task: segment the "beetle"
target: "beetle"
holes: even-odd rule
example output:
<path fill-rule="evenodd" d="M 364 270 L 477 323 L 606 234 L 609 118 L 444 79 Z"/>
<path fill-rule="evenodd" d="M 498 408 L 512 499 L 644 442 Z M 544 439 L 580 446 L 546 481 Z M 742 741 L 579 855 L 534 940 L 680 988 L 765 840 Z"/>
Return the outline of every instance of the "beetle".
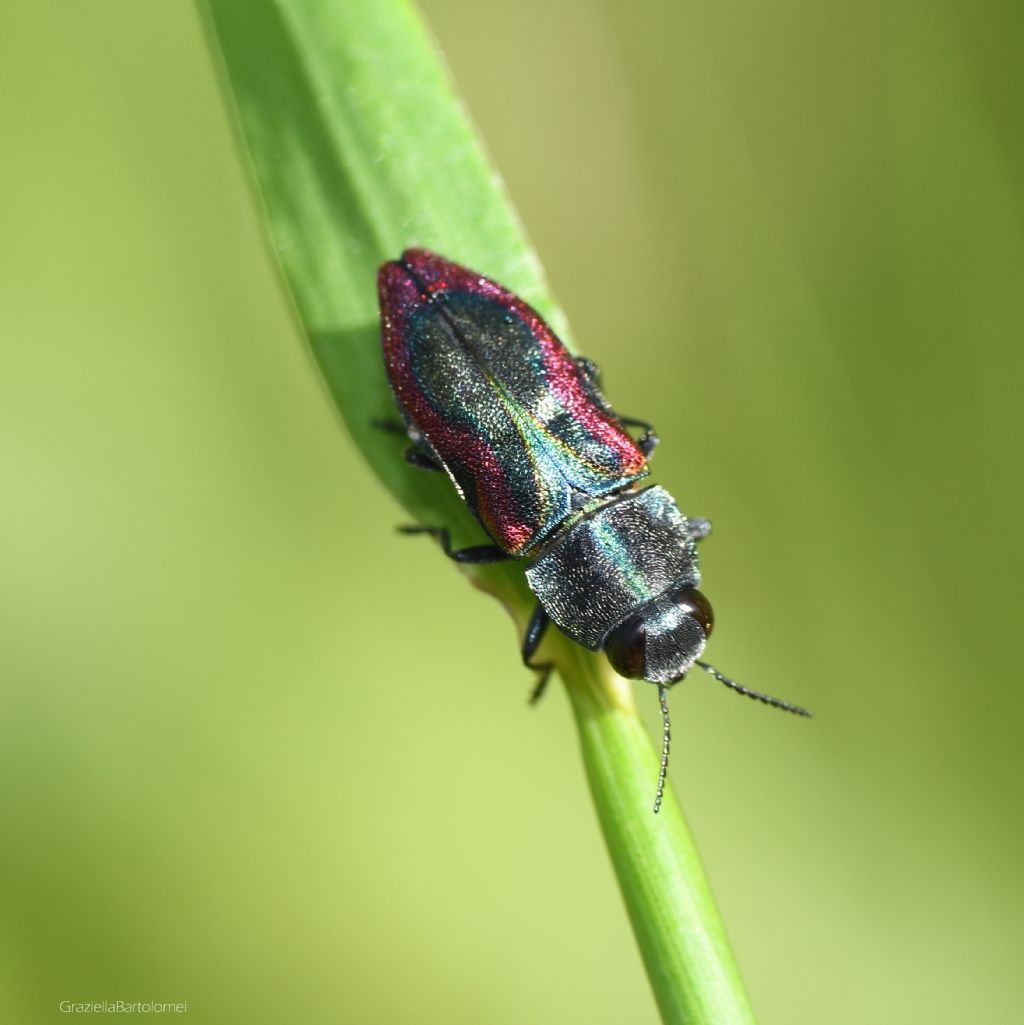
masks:
<path fill-rule="evenodd" d="M 512 559 L 524 562 L 527 582 L 537 601 L 522 644 L 522 662 L 539 673 L 531 700 L 541 697 L 553 665 L 533 661 L 549 623 L 590 651 L 603 650 L 619 675 L 657 684 L 663 720 L 663 748 L 654 812 L 660 808 L 667 768 L 670 727 L 666 691 L 696 665 L 735 691 L 801 716 L 808 710 L 743 687 L 700 659 L 715 622 L 711 606 L 700 590 L 697 542 L 710 533 L 708 520 L 685 517 L 664 487 L 642 485 L 657 438 L 651 423 L 616 414 L 600 390 L 598 369 L 589 360 L 573 357 L 535 310 L 497 282 L 425 249 L 407 249 L 398 260 L 383 263 L 378 276 L 382 343 L 386 373 L 403 422 L 391 427 L 409 438 L 406 460 L 418 468 L 445 472 L 493 542 L 454 550 L 444 526 L 412 526 L 401 530 L 434 536 L 448 557 L 460 563 L 491 563 Z"/>

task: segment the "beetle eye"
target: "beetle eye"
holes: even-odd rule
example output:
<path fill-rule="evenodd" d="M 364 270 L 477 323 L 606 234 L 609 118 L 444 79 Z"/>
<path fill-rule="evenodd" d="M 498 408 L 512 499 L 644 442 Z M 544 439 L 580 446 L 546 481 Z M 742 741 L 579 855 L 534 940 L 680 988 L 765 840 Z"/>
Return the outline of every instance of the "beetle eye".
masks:
<path fill-rule="evenodd" d="M 708 599 L 699 591 L 695 589 L 686 589 L 676 592 L 673 596 L 678 607 L 690 613 L 702 627 L 706 638 L 711 636 L 714 624 L 714 614 Z"/>
<path fill-rule="evenodd" d="M 646 630 L 642 618 L 635 616 L 622 624 L 614 631 L 605 644 L 605 652 L 614 670 L 621 676 L 632 679 L 644 678 L 645 668 Z"/>

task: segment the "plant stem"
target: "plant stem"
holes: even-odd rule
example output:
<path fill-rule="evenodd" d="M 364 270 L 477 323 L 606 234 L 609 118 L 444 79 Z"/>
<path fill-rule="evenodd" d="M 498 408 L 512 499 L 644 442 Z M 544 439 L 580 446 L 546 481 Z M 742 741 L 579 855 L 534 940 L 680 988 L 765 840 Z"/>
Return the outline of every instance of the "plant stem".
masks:
<path fill-rule="evenodd" d="M 657 816 L 651 810 L 659 761 L 637 713 L 628 686 L 592 660 L 582 658 L 575 670 L 565 674 L 578 730 L 587 776 L 601 826 L 656 1000 L 665 1023 L 714 1023 L 720 1025 L 754 1022 L 753 1014 L 688 826 L 670 786 Z"/>

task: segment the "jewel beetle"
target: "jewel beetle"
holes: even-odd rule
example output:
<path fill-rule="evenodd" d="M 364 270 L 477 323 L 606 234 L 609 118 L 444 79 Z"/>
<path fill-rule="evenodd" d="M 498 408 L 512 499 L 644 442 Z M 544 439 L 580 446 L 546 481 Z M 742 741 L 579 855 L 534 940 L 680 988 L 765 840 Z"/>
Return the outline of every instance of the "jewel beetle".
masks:
<path fill-rule="evenodd" d="M 736 691 L 798 715 L 810 715 L 805 709 L 743 687 L 700 659 L 714 623 L 711 606 L 700 590 L 697 542 L 711 531 L 707 520 L 685 517 L 663 487 L 642 485 L 657 437 L 649 422 L 616 415 L 599 388 L 597 368 L 588 360 L 574 357 L 529 304 L 487 277 L 424 249 L 410 249 L 380 268 L 378 279 L 384 362 L 402 422 L 391 427 L 409 437 L 406 459 L 414 466 L 446 473 L 493 542 L 453 551 L 444 526 L 403 527 L 403 531 L 435 536 L 449 557 L 461 563 L 491 563 L 511 559 L 524 562 L 527 583 L 538 601 L 521 646 L 523 662 L 540 673 L 532 699 L 541 695 L 552 667 L 532 660 L 550 622 L 585 649 L 604 651 L 614 669 L 623 676 L 657 684 L 663 720 L 663 748 L 654 811 L 661 807 L 670 734 L 666 689 L 696 665 Z"/>

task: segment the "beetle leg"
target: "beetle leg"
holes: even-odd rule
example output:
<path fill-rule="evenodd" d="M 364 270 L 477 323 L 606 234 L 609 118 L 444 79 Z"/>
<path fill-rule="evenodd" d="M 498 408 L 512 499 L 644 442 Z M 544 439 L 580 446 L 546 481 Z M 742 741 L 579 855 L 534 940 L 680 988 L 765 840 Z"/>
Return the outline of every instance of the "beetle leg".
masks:
<path fill-rule="evenodd" d="M 406 425 L 399 420 L 389 419 L 373 419 L 370 424 L 375 428 L 390 433 L 403 436 L 408 436 L 408 429 Z"/>
<path fill-rule="evenodd" d="M 437 472 L 443 472 L 443 468 L 429 451 L 426 451 L 426 446 L 420 434 L 400 421 L 391 419 L 375 419 L 370 422 L 372 426 L 388 433 L 401 436 L 414 443 L 404 451 L 405 462 L 419 469 Z"/>
<path fill-rule="evenodd" d="M 443 469 L 433 457 L 415 447 L 408 447 L 404 453 L 404 459 L 410 465 L 420 469 L 436 472 L 443 472 Z"/>
<path fill-rule="evenodd" d="M 531 660 L 543 638 L 550 620 L 544 609 L 538 601 L 526 630 L 522 647 L 522 661 L 528 667 L 538 672 L 538 679 L 533 689 L 529 700 L 532 705 L 542 697 L 554 667 L 552 662 L 535 663 Z"/>
<path fill-rule="evenodd" d="M 653 431 L 647 431 L 636 441 L 645 458 L 649 458 L 658 444 L 660 439 Z"/>
<path fill-rule="evenodd" d="M 427 534 L 439 541 L 445 554 L 452 560 L 466 564 L 490 564 L 511 559 L 509 554 L 494 544 L 474 546 L 453 550 L 450 543 L 450 536 L 447 528 L 415 525 L 404 525 L 397 528 L 400 532 L 408 535 Z"/>
<path fill-rule="evenodd" d="M 599 366 L 593 361 L 586 357 L 575 357 L 575 363 L 583 375 L 592 383 L 596 386 L 599 386 L 601 377 L 601 371 Z"/>
<path fill-rule="evenodd" d="M 712 526 L 710 521 L 704 518 L 695 517 L 686 519 L 686 531 L 689 537 L 695 541 L 708 537 L 712 531 Z"/>
<path fill-rule="evenodd" d="M 599 366 L 587 357 L 576 357 L 575 362 L 581 373 L 590 392 L 592 398 L 611 412 L 607 407 L 607 403 L 600 391 L 601 371 Z M 637 427 L 642 428 L 644 432 L 636 442 L 645 458 L 650 456 L 660 441 L 651 423 L 641 419 L 622 416 L 616 416 L 623 427 Z"/>
<path fill-rule="evenodd" d="M 645 457 L 649 457 L 659 443 L 659 438 L 651 423 L 641 419 L 623 416 L 618 416 L 619 423 L 627 427 L 638 427 L 643 429 L 643 433 L 636 443 Z"/>

